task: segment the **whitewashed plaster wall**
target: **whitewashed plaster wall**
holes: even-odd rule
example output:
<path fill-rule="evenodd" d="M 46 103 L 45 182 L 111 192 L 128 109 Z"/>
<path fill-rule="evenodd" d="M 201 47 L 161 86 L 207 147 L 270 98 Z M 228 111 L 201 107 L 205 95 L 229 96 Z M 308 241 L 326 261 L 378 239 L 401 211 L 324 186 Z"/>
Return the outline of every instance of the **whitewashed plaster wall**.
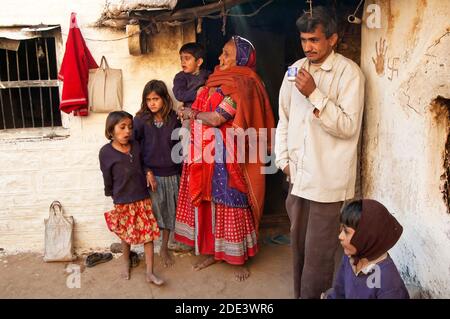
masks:
<path fill-rule="evenodd" d="M 363 140 L 363 193 L 365 197 L 379 200 L 391 211 L 405 228 L 402 237 L 391 253 L 405 280 L 410 283 L 419 286 L 424 297 L 450 298 L 450 214 L 443 194 L 444 182 L 449 179 L 445 174 L 444 162 L 446 142 L 449 135 L 449 115 L 448 110 L 450 94 L 450 23 L 450 1 L 427 0 L 367 0 L 364 5 L 377 4 L 381 7 L 381 28 L 370 29 L 363 22 L 361 67 L 367 79 Z M 377 72 L 372 57 L 377 61 L 376 47 L 386 40 L 387 51 L 384 55 L 383 72 Z M 431 104 L 439 95 L 444 105 Z M 365 19 L 371 14 L 365 12 Z"/>
<path fill-rule="evenodd" d="M 112 208 L 112 200 L 103 195 L 103 183 L 98 161 L 98 152 L 100 147 L 107 142 L 104 136 L 104 125 L 106 114 L 91 114 L 84 118 L 63 115 L 63 127 L 57 128 L 10 130 L 0 130 L 0 247 L 8 251 L 31 251 L 42 252 L 44 243 L 44 220 L 48 215 L 48 207 L 53 200 L 60 200 L 67 215 L 72 215 L 75 220 L 75 245 L 78 250 L 89 248 L 106 247 L 116 239 L 108 230 L 104 221 L 103 212 Z M 71 12 L 76 12 L 79 27 L 93 56 L 99 64 L 102 54 L 107 57 L 110 67 L 123 69 L 124 109 L 134 115 L 139 108 L 143 88 L 146 82 L 154 78 L 164 80 L 171 92 L 173 77 L 180 69 L 178 50 L 184 42 L 195 41 L 195 32 L 193 26 L 181 27 L 164 27 L 159 34 L 152 37 L 152 52 L 146 55 L 136 56 L 129 55 L 127 39 L 116 41 L 92 41 L 92 39 L 116 39 L 126 36 L 125 31 L 92 27 L 102 12 L 105 2 L 101 0 L 82 0 L 78 1 L 44 0 L 38 2 L 27 0 L 3 1 L 0 13 L 0 26 L 48 24 L 61 24 L 62 35 L 58 51 L 59 65 L 63 57 Z M 53 132 L 64 137 L 52 138 L 44 137 Z"/>

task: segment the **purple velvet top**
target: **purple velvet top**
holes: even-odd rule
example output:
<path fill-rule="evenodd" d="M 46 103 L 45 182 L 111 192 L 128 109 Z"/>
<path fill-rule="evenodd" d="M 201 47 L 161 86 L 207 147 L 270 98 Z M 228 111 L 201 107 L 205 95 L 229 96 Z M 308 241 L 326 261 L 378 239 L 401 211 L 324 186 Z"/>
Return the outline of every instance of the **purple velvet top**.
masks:
<path fill-rule="evenodd" d="M 173 141 L 171 137 L 173 131 L 181 126 L 181 124 L 178 120 L 175 112 L 171 111 L 167 121 L 159 128 L 152 122 L 149 123 L 149 116 L 145 115 L 141 117 L 136 116 L 133 121 L 134 139 L 139 142 L 142 152 L 142 156 L 143 168 L 145 172 L 149 169 L 152 170 L 155 176 L 171 176 L 180 174 L 181 168 L 181 160 L 178 153 L 176 154 L 176 158 L 172 158 L 172 148 L 179 142 L 178 138 Z"/>
<path fill-rule="evenodd" d="M 385 259 L 377 263 L 379 272 L 379 277 L 377 274 L 377 268 L 373 269 L 371 273 L 365 274 L 361 272 L 356 276 L 353 270 L 348 256 L 344 255 L 332 290 L 328 294 L 327 299 L 409 299 L 409 295 L 404 283 L 393 261 L 389 256 Z"/>
<path fill-rule="evenodd" d="M 104 145 L 100 150 L 99 155 L 100 167 L 103 175 L 104 183 L 104 190 L 105 196 L 112 196 L 114 204 L 126 204 L 141 200 L 149 197 L 145 176 L 142 169 L 140 157 L 140 148 L 138 143 L 131 141 L 131 147 L 130 154 L 123 153 L 113 148 L 111 143 Z"/>

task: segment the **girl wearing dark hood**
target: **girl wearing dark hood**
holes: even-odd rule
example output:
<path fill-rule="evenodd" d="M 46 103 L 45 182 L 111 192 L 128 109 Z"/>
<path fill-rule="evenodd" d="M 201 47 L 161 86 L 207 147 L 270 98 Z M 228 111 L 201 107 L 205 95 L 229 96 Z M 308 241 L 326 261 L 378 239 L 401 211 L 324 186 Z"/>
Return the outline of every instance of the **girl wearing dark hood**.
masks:
<path fill-rule="evenodd" d="M 403 228 L 382 204 L 374 200 L 366 199 L 351 202 L 344 208 L 340 218 L 341 224 L 341 231 L 338 238 L 344 250 L 344 256 L 333 287 L 322 295 L 322 299 L 409 299 L 409 295 L 404 283 L 393 261 L 387 252 L 396 244 L 402 234 Z"/>

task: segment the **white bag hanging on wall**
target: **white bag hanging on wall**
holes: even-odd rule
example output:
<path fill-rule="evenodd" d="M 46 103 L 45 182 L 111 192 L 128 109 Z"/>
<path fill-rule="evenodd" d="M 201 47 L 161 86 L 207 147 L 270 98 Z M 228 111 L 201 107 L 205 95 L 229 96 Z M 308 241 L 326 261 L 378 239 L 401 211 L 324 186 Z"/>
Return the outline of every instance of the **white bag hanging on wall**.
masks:
<path fill-rule="evenodd" d="M 99 68 L 89 70 L 88 94 L 89 100 L 89 108 L 91 112 L 98 113 L 108 113 L 114 111 L 118 111 L 122 110 L 123 96 L 122 71 L 121 69 L 114 69 L 110 68 L 106 59 L 103 55 Z"/>
<path fill-rule="evenodd" d="M 72 261 L 76 259 L 76 257 L 73 252 L 73 229 L 74 221 L 72 216 L 63 216 L 63 211 L 61 203 L 58 201 L 53 201 L 49 209 L 49 218 L 44 220 L 45 226 L 45 243 L 44 262 L 62 261 Z"/>

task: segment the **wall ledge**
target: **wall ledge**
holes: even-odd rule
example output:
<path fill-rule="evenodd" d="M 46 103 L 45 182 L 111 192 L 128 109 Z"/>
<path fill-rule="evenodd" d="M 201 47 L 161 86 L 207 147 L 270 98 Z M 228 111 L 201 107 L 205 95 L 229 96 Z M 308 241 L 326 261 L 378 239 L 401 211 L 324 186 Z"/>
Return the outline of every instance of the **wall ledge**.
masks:
<path fill-rule="evenodd" d="M 34 128 L 8 129 L 0 131 L 0 143 L 6 143 L 27 142 L 31 142 L 47 140 L 59 140 L 68 138 L 70 135 L 70 130 L 62 127 L 46 127 L 42 128 Z"/>

